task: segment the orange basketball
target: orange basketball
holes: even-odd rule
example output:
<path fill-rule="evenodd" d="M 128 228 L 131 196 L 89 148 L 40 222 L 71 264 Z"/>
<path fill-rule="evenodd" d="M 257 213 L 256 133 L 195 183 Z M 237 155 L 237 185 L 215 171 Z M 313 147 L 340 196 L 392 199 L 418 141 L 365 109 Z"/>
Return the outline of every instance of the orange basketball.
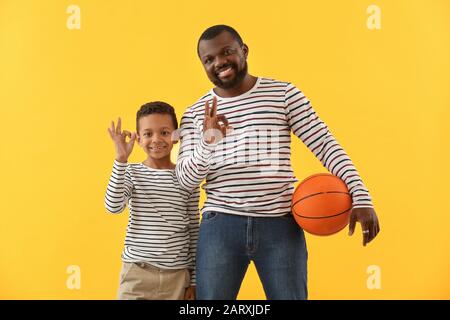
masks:
<path fill-rule="evenodd" d="M 331 174 L 323 173 L 319 173 L 311 176 L 302 181 L 295 190 L 292 200 L 292 212 L 297 223 L 307 232 L 316 235 L 324 236 L 336 233 L 345 228 L 348 223 L 352 205 L 352 200 L 346 185 L 340 178 Z"/>

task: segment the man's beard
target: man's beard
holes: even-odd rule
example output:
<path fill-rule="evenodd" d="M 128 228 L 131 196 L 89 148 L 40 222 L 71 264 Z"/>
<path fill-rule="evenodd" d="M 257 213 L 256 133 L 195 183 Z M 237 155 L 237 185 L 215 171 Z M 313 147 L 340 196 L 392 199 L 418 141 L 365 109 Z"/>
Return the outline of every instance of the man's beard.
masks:
<path fill-rule="evenodd" d="M 247 74 L 248 70 L 248 66 L 246 61 L 245 60 L 243 69 L 239 71 L 236 65 L 237 64 L 232 64 L 228 65 L 233 68 L 236 73 L 235 78 L 230 81 L 225 82 L 225 84 L 215 73 L 214 75 L 214 79 L 211 81 L 218 87 L 224 89 L 228 89 L 234 87 L 242 82 L 245 77 Z"/>

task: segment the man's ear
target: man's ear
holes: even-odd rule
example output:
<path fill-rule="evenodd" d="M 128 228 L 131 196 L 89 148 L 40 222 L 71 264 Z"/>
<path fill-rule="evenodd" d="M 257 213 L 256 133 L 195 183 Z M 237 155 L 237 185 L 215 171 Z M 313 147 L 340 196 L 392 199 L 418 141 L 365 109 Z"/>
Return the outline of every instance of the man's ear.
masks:
<path fill-rule="evenodd" d="M 243 43 L 242 48 L 244 55 L 245 59 L 247 59 L 249 51 L 249 49 L 247 45 L 245 43 L 244 45 Z"/>

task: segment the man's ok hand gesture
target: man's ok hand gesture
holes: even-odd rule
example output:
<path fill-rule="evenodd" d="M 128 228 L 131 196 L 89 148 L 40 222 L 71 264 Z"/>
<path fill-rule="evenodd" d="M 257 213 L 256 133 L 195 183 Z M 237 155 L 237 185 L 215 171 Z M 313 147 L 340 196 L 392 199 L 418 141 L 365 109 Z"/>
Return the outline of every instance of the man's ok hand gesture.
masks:
<path fill-rule="evenodd" d="M 217 143 L 225 137 L 228 129 L 231 129 L 225 116 L 217 114 L 217 97 L 213 97 L 212 107 L 211 108 L 208 100 L 205 104 L 205 110 L 203 127 L 203 131 L 204 139 L 206 143 L 211 144 Z"/>

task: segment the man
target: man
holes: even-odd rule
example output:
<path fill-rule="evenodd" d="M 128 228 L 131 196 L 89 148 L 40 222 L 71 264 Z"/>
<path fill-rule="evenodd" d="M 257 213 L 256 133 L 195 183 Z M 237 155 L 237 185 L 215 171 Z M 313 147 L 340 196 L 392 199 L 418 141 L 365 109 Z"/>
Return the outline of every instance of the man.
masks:
<path fill-rule="evenodd" d="M 180 184 L 194 189 L 206 177 L 205 189 L 207 198 L 204 206 L 197 251 L 197 299 L 236 299 L 241 284 L 250 261 L 254 262 L 268 299 L 307 299 L 307 252 L 304 234 L 292 217 L 290 206 L 296 180 L 290 164 L 290 131 L 299 137 L 330 172 L 339 177 L 347 184 L 353 200 L 353 206 L 350 222 L 350 235 L 354 230 L 356 222 L 360 221 L 363 231 L 363 245 L 369 243 L 379 232 L 378 219 L 372 205 L 371 198 L 359 175 L 348 156 L 313 110 L 307 98 L 296 87 L 289 83 L 253 76 L 248 73 L 247 60 L 249 50 L 237 32 L 229 26 L 219 25 L 208 28 L 201 36 L 198 43 L 198 55 L 209 78 L 216 86 L 186 111 L 181 122 L 181 145 L 176 170 Z"/>

